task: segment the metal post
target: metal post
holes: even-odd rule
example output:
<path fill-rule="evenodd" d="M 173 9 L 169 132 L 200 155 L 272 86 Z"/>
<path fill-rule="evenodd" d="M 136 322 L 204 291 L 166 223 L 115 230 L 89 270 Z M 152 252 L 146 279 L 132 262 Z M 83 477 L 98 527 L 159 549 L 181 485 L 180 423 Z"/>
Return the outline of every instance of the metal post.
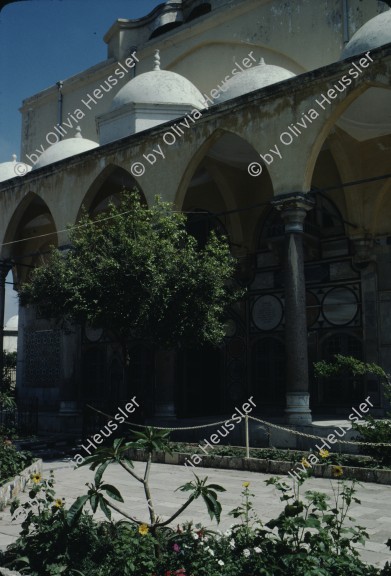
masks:
<path fill-rule="evenodd" d="M 246 413 L 245 418 L 245 433 L 246 451 L 246 458 L 248 458 L 250 457 L 249 446 L 249 427 L 248 416 Z"/>

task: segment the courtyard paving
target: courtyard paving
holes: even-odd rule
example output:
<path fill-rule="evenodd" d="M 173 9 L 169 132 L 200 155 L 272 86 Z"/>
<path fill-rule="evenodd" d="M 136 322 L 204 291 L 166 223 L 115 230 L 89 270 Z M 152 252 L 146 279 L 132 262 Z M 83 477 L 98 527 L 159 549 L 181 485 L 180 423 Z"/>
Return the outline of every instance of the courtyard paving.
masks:
<path fill-rule="evenodd" d="M 194 471 L 201 477 L 208 476 L 209 481 L 223 485 L 227 491 L 220 498 L 223 508 L 222 518 L 219 526 L 211 522 L 202 501 L 196 501 L 179 517 L 179 521 L 193 520 L 213 529 L 225 530 L 232 524 L 233 519 L 227 513 L 239 504 L 243 481 L 251 481 L 251 490 L 255 495 L 255 507 L 258 514 L 264 522 L 279 514 L 283 506 L 274 487 L 264 484 L 270 475 L 253 472 L 230 470 L 221 470 L 197 467 Z M 382 566 L 387 560 L 391 561 L 391 552 L 384 543 L 391 537 L 391 486 L 368 483 L 363 483 L 358 489 L 358 496 L 362 504 L 352 506 L 351 515 L 356 519 L 356 523 L 365 527 L 370 536 L 365 548 L 359 547 L 361 557 L 370 564 Z M 153 464 L 150 479 L 152 496 L 156 504 L 157 513 L 163 518 L 168 518 L 186 499 L 186 493 L 174 492 L 177 487 L 192 479 L 192 468 L 162 464 Z M 44 463 L 44 476 L 48 477 L 50 469 L 54 469 L 57 497 L 65 497 L 68 507 L 76 497 L 86 492 L 85 484 L 93 480 L 93 473 L 86 466 L 75 470 L 69 459 Z M 147 520 L 147 510 L 142 487 L 135 481 L 118 465 L 112 465 L 107 470 L 104 477 L 106 481 L 118 487 L 125 501 L 121 506 L 141 520 Z M 0 513 L 0 548 L 4 548 L 16 539 L 20 529 L 21 518 L 13 522 L 8 508 Z M 330 480 L 314 478 L 307 481 L 305 485 L 306 489 L 322 491 L 332 496 L 332 492 Z M 135 472 L 141 472 L 144 468 L 144 463 L 135 462 Z M 27 499 L 27 494 L 21 494 L 21 500 Z M 118 518 L 119 514 L 114 514 L 113 518 Z M 290 477 L 282 476 L 286 481 Z"/>

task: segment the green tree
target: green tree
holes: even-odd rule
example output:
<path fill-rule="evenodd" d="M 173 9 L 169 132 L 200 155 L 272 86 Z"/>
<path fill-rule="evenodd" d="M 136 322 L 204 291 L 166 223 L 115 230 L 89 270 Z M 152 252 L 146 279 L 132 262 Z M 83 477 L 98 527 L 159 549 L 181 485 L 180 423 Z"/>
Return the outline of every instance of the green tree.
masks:
<path fill-rule="evenodd" d="M 230 253 L 228 241 L 212 232 L 204 248 L 199 248 L 196 239 L 186 231 L 186 217 L 158 198 L 152 208 L 146 208 L 136 191 L 124 193 L 118 205 L 110 204 L 107 211 L 93 217 L 84 213 L 77 227 L 71 228 L 69 232 L 71 247 L 67 252 L 53 248 L 47 261 L 33 271 L 29 279 L 20 289 L 19 296 L 22 305 L 35 304 L 42 316 L 109 330 L 121 345 L 127 363 L 129 340 L 141 340 L 150 344 L 171 348 L 179 343 L 183 346 L 218 344 L 224 336 L 224 320 L 227 309 L 240 295 L 232 280 L 236 264 Z"/>

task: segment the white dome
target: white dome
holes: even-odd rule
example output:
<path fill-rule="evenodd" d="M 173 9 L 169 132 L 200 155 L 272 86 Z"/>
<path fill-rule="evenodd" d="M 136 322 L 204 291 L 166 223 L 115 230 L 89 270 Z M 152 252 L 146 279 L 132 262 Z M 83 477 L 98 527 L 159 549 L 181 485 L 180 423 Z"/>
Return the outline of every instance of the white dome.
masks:
<path fill-rule="evenodd" d="M 17 331 L 18 329 L 18 315 L 14 315 L 9 319 L 4 328 L 7 330 Z"/>
<path fill-rule="evenodd" d="M 40 168 L 67 158 L 93 149 L 99 146 L 96 142 L 82 137 L 80 132 L 80 128 L 78 126 L 76 136 L 73 138 L 69 138 L 60 141 L 52 145 L 44 151 L 35 164 L 33 170 Z"/>
<path fill-rule="evenodd" d="M 22 162 L 17 162 L 15 153 L 12 157 L 12 161 L 0 163 L 0 182 L 2 182 L 18 176 L 22 176 L 31 170 L 31 166 L 28 165 Z"/>
<path fill-rule="evenodd" d="M 354 34 L 342 52 L 341 59 L 345 59 L 368 51 L 374 49 L 391 42 L 391 9 L 378 15 L 367 22 Z"/>
<path fill-rule="evenodd" d="M 377 87 L 371 87 L 356 98 L 344 112 L 338 120 L 337 125 L 358 141 L 363 141 L 391 134 L 391 93 L 389 89 Z M 353 36 L 342 52 L 341 59 L 343 59 L 361 54 L 391 42 L 391 9 L 367 21 Z"/>
<path fill-rule="evenodd" d="M 221 92 L 219 102 L 228 100 L 263 88 L 272 84 L 286 80 L 296 75 L 284 68 L 273 65 L 267 65 L 262 58 L 260 64 L 230 78 L 224 85 L 225 90 Z"/>
<path fill-rule="evenodd" d="M 174 72 L 156 69 L 155 70 L 138 75 L 121 88 L 114 98 L 111 105 L 111 111 L 116 110 L 130 103 L 155 104 L 175 104 L 188 105 L 194 108 L 201 109 L 206 108 L 205 99 L 199 90 L 186 78 Z"/>

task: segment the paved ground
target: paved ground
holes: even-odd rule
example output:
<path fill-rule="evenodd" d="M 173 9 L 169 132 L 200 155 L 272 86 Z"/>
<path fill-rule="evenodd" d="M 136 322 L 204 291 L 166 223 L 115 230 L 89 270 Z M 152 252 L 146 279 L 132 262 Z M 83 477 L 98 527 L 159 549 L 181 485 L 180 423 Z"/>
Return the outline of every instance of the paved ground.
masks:
<path fill-rule="evenodd" d="M 370 540 L 364 549 L 359 549 L 363 559 L 372 564 L 380 566 L 387 560 L 391 560 L 391 554 L 385 543 L 391 536 L 391 486 L 365 483 L 358 490 L 358 496 L 362 504 L 351 507 L 351 516 L 357 519 L 357 524 L 364 525 L 370 536 Z M 250 481 L 254 495 L 257 512 L 264 522 L 275 516 L 283 509 L 274 486 L 266 486 L 265 481 L 270 475 L 251 472 L 197 468 L 200 477 L 207 475 L 210 481 L 220 483 L 228 490 L 220 496 L 223 507 L 222 521 L 218 528 L 224 530 L 230 526 L 232 519 L 227 513 L 239 504 L 243 481 Z M 152 464 L 151 485 L 152 495 L 157 504 L 157 511 L 159 515 L 166 518 L 176 510 L 181 502 L 186 500 L 186 493 L 174 492 L 177 487 L 192 479 L 192 469 L 181 466 Z M 47 476 L 51 467 L 55 472 L 57 497 L 65 497 L 68 505 L 78 496 L 86 492 L 85 483 L 92 480 L 92 472 L 85 467 L 73 471 L 73 465 L 66 461 L 56 461 L 44 464 L 44 475 Z M 106 472 L 104 479 L 117 486 L 125 499 L 124 508 L 140 519 L 147 519 L 147 511 L 142 489 L 120 466 L 112 465 Z M 11 521 L 9 509 L 0 513 L 0 548 L 4 549 L 10 543 L 15 540 L 19 531 L 20 520 L 16 522 Z M 181 522 L 192 519 L 212 528 L 217 528 L 216 524 L 212 524 L 202 501 L 195 501 L 180 518 Z M 306 484 L 307 489 L 313 489 L 332 494 L 330 481 L 325 479 L 311 479 Z M 135 462 L 135 471 L 141 471 L 144 467 L 143 463 Z"/>

